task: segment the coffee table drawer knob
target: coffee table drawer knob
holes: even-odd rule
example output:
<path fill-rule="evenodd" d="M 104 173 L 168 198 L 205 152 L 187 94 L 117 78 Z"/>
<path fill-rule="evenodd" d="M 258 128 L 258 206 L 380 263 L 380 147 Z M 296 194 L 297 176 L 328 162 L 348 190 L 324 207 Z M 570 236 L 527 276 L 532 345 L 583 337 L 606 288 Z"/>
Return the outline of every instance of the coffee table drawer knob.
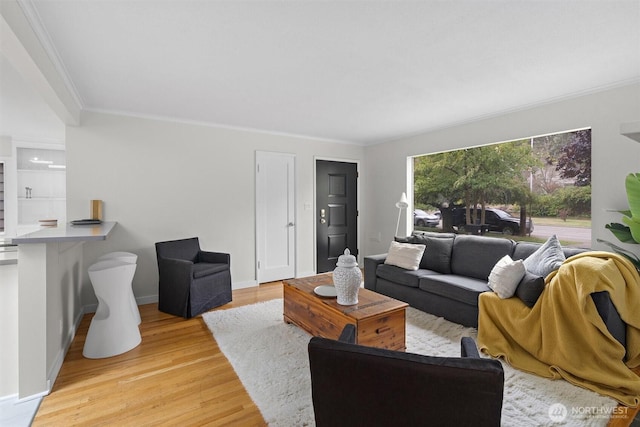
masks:
<path fill-rule="evenodd" d="M 376 329 L 376 333 L 378 334 L 382 334 L 390 331 L 392 329 L 388 326 L 386 326 Z"/>

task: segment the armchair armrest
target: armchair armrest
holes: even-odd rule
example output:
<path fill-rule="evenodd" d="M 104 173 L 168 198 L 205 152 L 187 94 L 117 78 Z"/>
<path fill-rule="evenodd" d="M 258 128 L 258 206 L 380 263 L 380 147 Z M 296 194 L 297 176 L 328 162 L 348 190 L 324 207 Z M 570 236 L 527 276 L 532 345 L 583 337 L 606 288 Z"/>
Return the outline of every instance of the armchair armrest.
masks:
<path fill-rule="evenodd" d="M 367 256 L 364 259 L 364 288 L 375 291 L 376 289 L 377 279 L 376 274 L 377 266 L 384 263 L 386 259 L 387 255 L 386 253 L 382 254 Z"/>
<path fill-rule="evenodd" d="M 203 251 L 198 252 L 198 262 L 214 263 L 225 264 L 230 264 L 230 254 L 226 253 L 213 252 Z"/>
<path fill-rule="evenodd" d="M 475 341 L 469 337 L 463 337 L 461 341 L 461 357 L 466 358 L 464 357 L 480 359 L 480 358 Z"/>
<path fill-rule="evenodd" d="M 182 259 L 172 258 L 158 258 L 158 263 L 159 269 L 163 269 L 168 268 L 174 269 L 191 270 L 193 263 L 192 261 Z"/>
<path fill-rule="evenodd" d="M 338 341 L 346 343 L 355 344 L 356 340 L 356 330 L 355 325 L 351 324 L 347 324 L 343 329 L 338 339 Z"/>
<path fill-rule="evenodd" d="M 172 307 L 176 306 L 185 307 L 180 315 L 187 317 L 188 302 L 190 289 L 190 284 L 192 279 L 193 261 L 170 258 L 162 258 L 158 257 L 159 281 L 159 308 L 161 311 L 172 312 Z"/>

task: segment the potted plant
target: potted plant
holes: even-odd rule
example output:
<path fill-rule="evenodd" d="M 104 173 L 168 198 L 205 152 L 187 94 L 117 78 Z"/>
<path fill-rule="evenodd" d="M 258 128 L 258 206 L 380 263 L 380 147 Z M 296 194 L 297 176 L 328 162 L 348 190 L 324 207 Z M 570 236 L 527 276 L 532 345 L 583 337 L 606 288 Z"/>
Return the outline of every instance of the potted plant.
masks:
<path fill-rule="evenodd" d="M 640 173 L 630 173 L 625 180 L 625 186 L 630 210 L 619 211 L 623 216 L 621 221 L 625 224 L 617 223 L 611 223 L 604 226 L 610 230 L 619 241 L 628 244 L 640 244 Z M 632 252 L 619 246 L 605 240 L 597 239 L 598 242 L 604 243 L 611 247 L 615 252 L 628 258 L 635 266 L 640 271 L 640 258 Z"/>

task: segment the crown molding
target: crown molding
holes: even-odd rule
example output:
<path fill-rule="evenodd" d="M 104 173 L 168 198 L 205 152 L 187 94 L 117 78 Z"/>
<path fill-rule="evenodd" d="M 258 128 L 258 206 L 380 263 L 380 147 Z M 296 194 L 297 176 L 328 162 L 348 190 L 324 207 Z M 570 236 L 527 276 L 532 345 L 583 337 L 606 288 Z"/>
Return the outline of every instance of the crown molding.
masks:
<path fill-rule="evenodd" d="M 129 111 L 107 109 L 91 108 L 86 108 L 82 111 L 104 114 L 143 119 L 176 123 L 216 128 L 235 131 L 255 133 L 292 138 L 312 140 L 319 142 L 341 144 L 363 146 L 363 144 L 353 141 L 325 138 L 316 136 L 284 132 L 255 128 L 222 124 L 218 123 L 159 115 L 133 112 Z"/>

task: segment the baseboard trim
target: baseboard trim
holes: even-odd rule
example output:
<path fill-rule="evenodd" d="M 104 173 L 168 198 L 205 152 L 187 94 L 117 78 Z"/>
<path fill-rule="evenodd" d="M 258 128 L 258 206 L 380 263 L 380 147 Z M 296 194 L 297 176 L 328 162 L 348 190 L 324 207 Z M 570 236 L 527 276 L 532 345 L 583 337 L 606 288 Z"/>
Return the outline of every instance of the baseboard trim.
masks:
<path fill-rule="evenodd" d="M 309 271 L 311 272 L 301 272 L 296 275 L 296 278 L 301 278 L 308 277 L 316 275 L 317 274 L 313 271 Z"/>
<path fill-rule="evenodd" d="M 249 280 L 251 281 L 238 282 L 234 282 L 232 285 L 232 290 L 242 289 L 257 286 L 258 284 L 256 280 Z"/>

